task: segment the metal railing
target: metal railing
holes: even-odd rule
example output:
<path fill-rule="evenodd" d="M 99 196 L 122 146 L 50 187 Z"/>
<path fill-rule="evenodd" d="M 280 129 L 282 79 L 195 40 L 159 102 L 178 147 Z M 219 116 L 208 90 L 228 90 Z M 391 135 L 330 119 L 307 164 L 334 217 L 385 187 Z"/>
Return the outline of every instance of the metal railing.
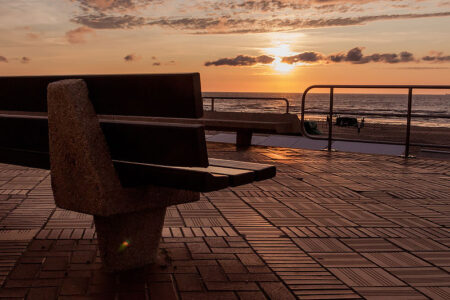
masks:
<path fill-rule="evenodd" d="M 211 101 L 211 110 L 209 111 L 214 111 L 215 107 L 215 99 L 226 100 L 247 100 L 266 101 L 284 101 L 286 105 L 286 109 L 285 113 L 289 113 L 290 109 L 290 105 L 288 99 L 283 97 L 255 97 L 230 97 L 210 96 L 201 97 L 204 99 L 210 99 Z"/>
<path fill-rule="evenodd" d="M 407 125 L 406 123 L 405 149 L 404 156 L 408 159 L 410 152 L 410 146 L 420 146 L 440 148 L 450 148 L 450 145 L 441 145 L 412 143 L 410 143 L 411 127 L 411 118 L 414 117 L 443 118 L 450 118 L 448 115 L 413 115 L 412 112 L 412 98 L 414 89 L 450 89 L 450 85 L 314 85 L 307 88 L 304 92 L 302 97 L 301 116 L 301 130 L 303 135 L 312 139 L 328 140 L 328 145 L 327 147 L 328 151 L 332 151 L 333 131 L 334 90 L 337 89 L 407 89 L 408 95 L 407 114 L 376 114 L 379 115 L 386 115 L 400 117 L 406 117 Z M 305 120 L 305 108 L 306 96 L 309 91 L 318 88 L 330 88 L 330 104 L 328 114 L 328 138 L 313 137 L 308 134 L 304 128 Z M 335 139 L 333 140 L 346 141 L 359 141 L 373 143 L 381 142 L 391 144 L 404 144 L 402 143 L 379 141 L 373 141 L 349 139 Z"/>

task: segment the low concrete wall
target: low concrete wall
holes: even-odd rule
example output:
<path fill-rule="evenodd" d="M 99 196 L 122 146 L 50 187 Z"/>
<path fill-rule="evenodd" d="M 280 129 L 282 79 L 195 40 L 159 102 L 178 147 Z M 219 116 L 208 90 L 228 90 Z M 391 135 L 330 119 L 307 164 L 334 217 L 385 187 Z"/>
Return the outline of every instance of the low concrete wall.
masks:
<path fill-rule="evenodd" d="M 254 129 L 254 132 L 272 132 L 282 134 L 301 134 L 301 124 L 297 115 L 293 114 L 265 113 L 228 112 L 215 112 L 205 111 L 203 117 L 198 119 L 172 118 L 149 117 L 141 116 L 113 116 L 101 115 L 99 119 L 110 119 L 123 120 L 172 123 L 197 124 L 203 124 L 207 128 L 212 128 L 225 131 L 234 131 L 238 129 Z"/>
<path fill-rule="evenodd" d="M 239 121 L 262 122 L 275 122 L 290 123 L 286 132 L 278 132 L 283 133 L 300 134 L 301 123 L 297 115 L 284 113 L 285 114 L 275 113 L 258 113 L 236 112 L 218 112 L 204 111 L 203 119 L 214 119 Z"/>

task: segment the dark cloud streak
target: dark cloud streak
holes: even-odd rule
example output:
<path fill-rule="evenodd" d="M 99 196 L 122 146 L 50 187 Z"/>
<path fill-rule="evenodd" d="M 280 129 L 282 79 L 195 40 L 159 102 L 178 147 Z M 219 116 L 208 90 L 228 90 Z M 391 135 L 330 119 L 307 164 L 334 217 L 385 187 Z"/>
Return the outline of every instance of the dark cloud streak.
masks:
<path fill-rule="evenodd" d="M 450 55 L 447 56 L 440 52 L 432 52 L 432 55 L 426 56 L 421 59 L 416 59 L 413 53 L 407 51 L 403 51 L 399 53 L 375 53 L 368 55 L 363 54 L 364 47 L 356 47 L 344 53 L 343 52 L 332 54 L 327 56 L 319 52 L 311 51 L 304 52 L 291 56 L 281 57 L 281 62 L 288 64 L 305 63 L 314 64 L 321 63 L 326 64 L 335 63 L 333 64 L 342 63 L 361 64 L 376 63 L 394 64 L 416 62 L 432 62 L 441 63 L 450 62 Z M 255 56 L 239 55 L 233 58 L 221 58 L 217 60 L 205 62 L 204 66 L 252 66 L 258 64 L 271 64 L 276 58 L 267 55 Z"/>
<path fill-rule="evenodd" d="M 159 3 L 163 1 L 161 0 L 102 0 L 71 0 L 72 2 L 76 2 L 83 12 L 108 12 L 112 11 L 119 12 L 134 10 L 144 7 L 146 7 L 154 3 Z"/>
<path fill-rule="evenodd" d="M 304 52 L 293 56 L 283 57 L 282 60 L 283 63 L 292 64 L 299 62 L 316 62 L 320 61 L 324 59 L 324 57 L 321 53 L 315 52 Z"/>
<path fill-rule="evenodd" d="M 21 56 L 20 61 L 21 63 L 26 64 L 30 63 L 31 59 L 28 57 L 24 57 L 26 56 L 22 57 Z"/>
<path fill-rule="evenodd" d="M 127 55 L 123 58 L 125 62 L 131 62 L 136 61 L 140 59 L 140 57 L 134 54 L 129 54 Z"/>
<path fill-rule="evenodd" d="M 234 58 L 222 58 L 215 61 L 206 62 L 204 65 L 207 66 L 252 66 L 258 64 L 268 64 L 272 63 L 275 59 L 272 57 L 265 55 L 258 56 L 256 57 L 243 55 L 239 55 Z"/>
<path fill-rule="evenodd" d="M 271 18 L 267 19 L 245 18 L 234 18 L 227 16 L 200 18 L 187 17 L 181 18 L 162 18 L 154 19 L 131 15 L 127 14 L 123 15 L 110 15 L 100 12 L 100 13 L 81 15 L 73 18 L 72 22 L 96 29 L 128 29 L 146 26 L 158 26 L 178 30 L 184 30 L 193 31 L 198 34 L 219 34 L 242 33 L 256 33 L 271 32 L 312 28 L 361 25 L 370 22 L 382 20 L 409 19 L 439 17 L 450 16 L 450 12 L 444 12 L 420 14 L 405 14 L 383 15 L 352 17 L 327 18 L 313 19 L 295 18 L 291 19 L 287 18 Z"/>
<path fill-rule="evenodd" d="M 430 55 L 422 57 L 422 60 L 428 62 L 441 63 L 450 62 L 450 55 L 446 55 L 446 56 L 441 53 L 438 52 L 433 55 Z"/>
<path fill-rule="evenodd" d="M 113 16 L 101 13 L 99 14 L 93 14 L 81 16 L 76 17 L 71 20 L 72 22 L 96 29 L 128 29 L 148 25 L 146 19 L 142 17 L 138 17 L 130 15 Z"/>

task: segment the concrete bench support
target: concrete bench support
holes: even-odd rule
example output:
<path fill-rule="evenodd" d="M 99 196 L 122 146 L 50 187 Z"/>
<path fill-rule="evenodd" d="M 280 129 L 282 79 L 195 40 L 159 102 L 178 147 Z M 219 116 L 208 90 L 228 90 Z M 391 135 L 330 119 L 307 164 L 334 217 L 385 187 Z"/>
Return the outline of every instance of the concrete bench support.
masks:
<path fill-rule="evenodd" d="M 95 223 L 98 239 L 98 243 L 104 263 L 110 270 L 122 270 L 145 265 L 154 261 L 156 257 L 166 211 L 166 208 L 148 209 L 148 210 L 104 217 L 100 216 L 94 216 Z"/>
<path fill-rule="evenodd" d="M 199 193 L 195 192 L 151 185 L 135 188 L 122 188 L 111 158 L 105 138 L 93 107 L 88 97 L 87 86 L 83 80 L 70 79 L 51 83 L 48 87 L 48 105 L 49 147 L 52 185 L 56 205 L 61 208 L 94 215 L 100 251 L 106 268 L 111 271 L 125 270 L 151 263 L 155 260 L 167 206 L 199 200 Z"/>
<path fill-rule="evenodd" d="M 253 132 L 251 129 L 240 129 L 236 131 L 236 147 L 239 148 L 248 148 L 251 144 Z"/>

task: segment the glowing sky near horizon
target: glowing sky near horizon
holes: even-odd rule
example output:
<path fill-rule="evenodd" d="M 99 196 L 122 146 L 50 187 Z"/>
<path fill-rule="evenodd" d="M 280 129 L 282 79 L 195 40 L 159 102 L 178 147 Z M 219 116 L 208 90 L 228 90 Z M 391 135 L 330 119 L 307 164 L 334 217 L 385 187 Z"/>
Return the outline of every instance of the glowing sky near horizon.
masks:
<path fill-rule="evenodd" d="M 301 92 L 307 85 L 328 83 L 343 84 L 450 84 L 450 0 L 206 0 L 187 1 L 173 0 L 0 0 L 0 75 L 142 73 L 201 72 L 203 91 Z"/>

